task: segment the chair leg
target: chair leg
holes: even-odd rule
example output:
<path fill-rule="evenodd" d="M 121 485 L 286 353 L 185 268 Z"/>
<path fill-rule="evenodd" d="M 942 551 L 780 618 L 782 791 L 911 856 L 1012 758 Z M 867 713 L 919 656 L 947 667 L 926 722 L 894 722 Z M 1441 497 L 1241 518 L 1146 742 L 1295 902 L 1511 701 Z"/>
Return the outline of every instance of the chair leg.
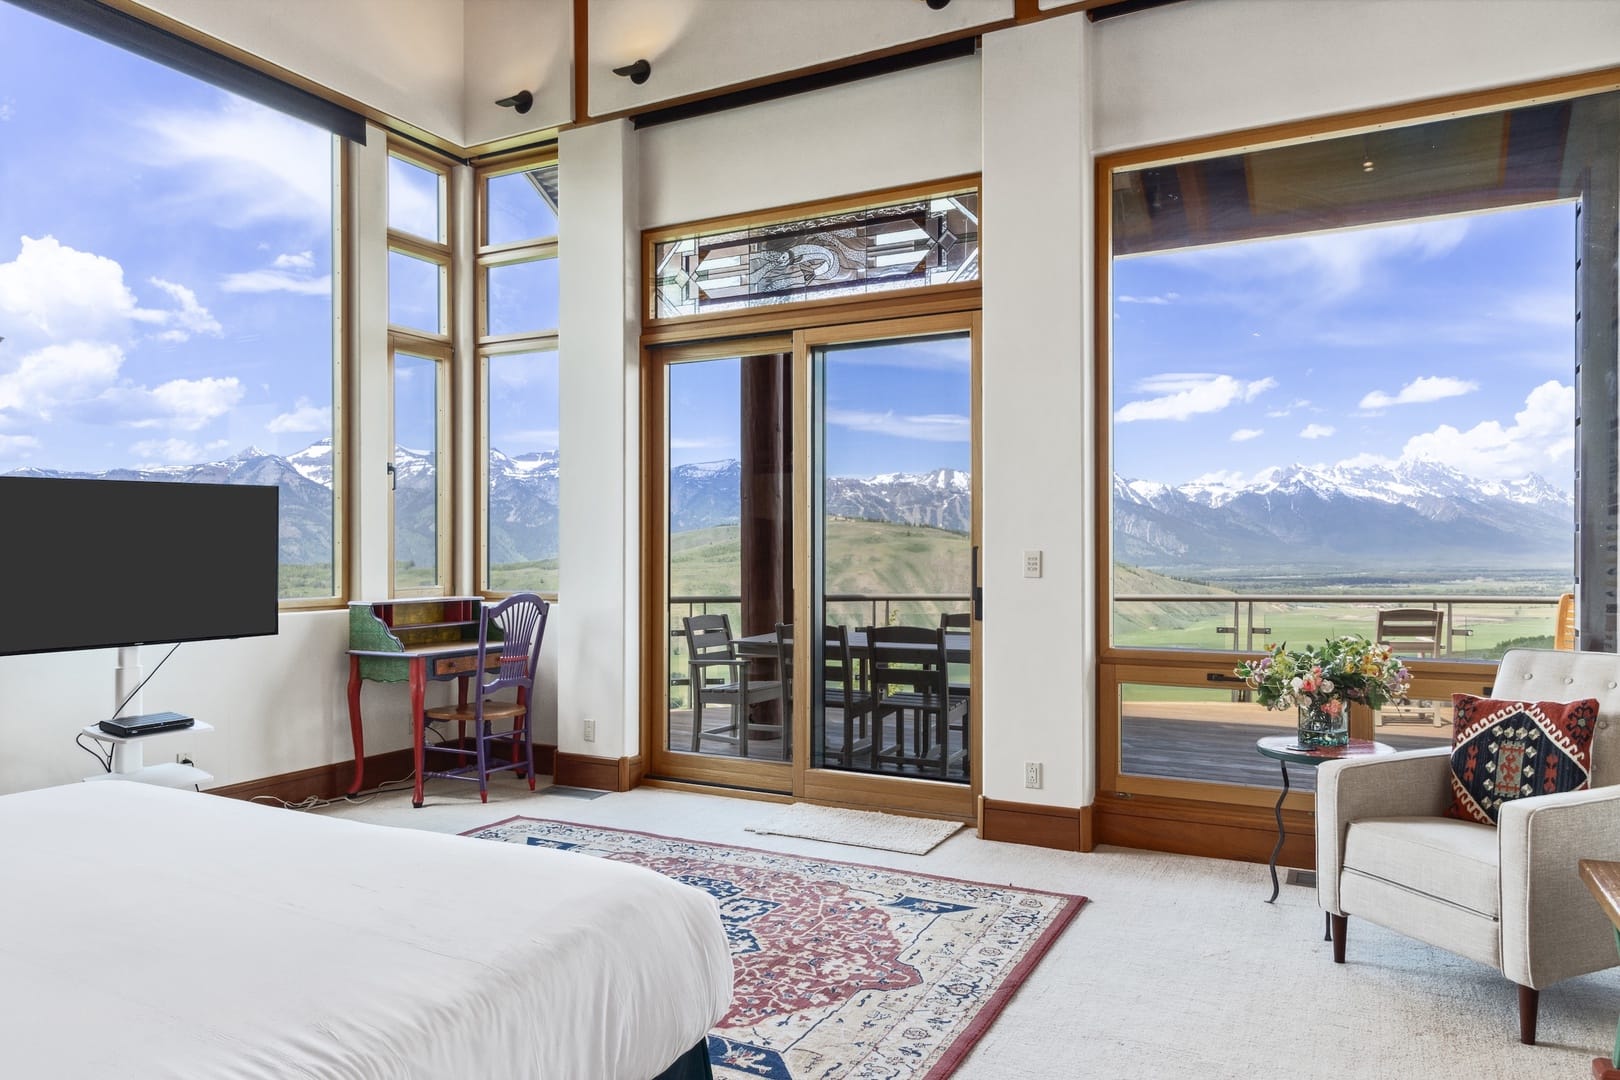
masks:
<path fill-rule="evenodd" d="M 480 796 L 481 802 L 487 803 L 487 784 L 488 776 L 487 757 L 487 742 L 490 732 L 490 721 L 481 719 L 475 726 L 476 752 Z"/>
<path fill-rule="evenodd" d="M 692 729 L 691 748 L 692 752 L 698 752 L 700 748 L 700 741 L 702 729 L 702 699 L 695 682 L 691 685 L 692 709 Z"/>
<path fill-rule="evenodd" d="M 1331 934 L 1333 945 L 1334 962 L 1338 964 L 1345 964 L 1345 957 L 1347 926 L 1347 916 L 1335 914 L 1331 914 Z"/>
<path fill-rule="evenodd" d="M 532 709 L 526 709 L 523 715 L 523 736 L 527 760 L 527 774 L 529 789 L 532 791 L 536 790 L 536 782 L 531 720 L 532 714 Z"/>
<path fill-rule="evenodd" d="M 1520 1033 L 1520 1042 L 1526 1045 L 1534 1045 L 1536 1041 L 1539 1001 L 1539 990 L 1521 984 L 1517 986 L 1518 994 Z"/>

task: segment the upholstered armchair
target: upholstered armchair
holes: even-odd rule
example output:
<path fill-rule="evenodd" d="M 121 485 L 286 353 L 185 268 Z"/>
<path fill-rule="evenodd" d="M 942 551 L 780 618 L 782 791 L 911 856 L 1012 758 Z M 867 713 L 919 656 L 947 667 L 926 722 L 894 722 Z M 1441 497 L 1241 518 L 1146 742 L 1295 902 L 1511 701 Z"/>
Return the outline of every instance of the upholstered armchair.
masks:
<path fill-rule="evenodd" d="M 1499 699 L 1566 702 L 1594 697 L 1600 706 L 1591 745 L 1591 790 L 1512 799 L 1501 806 L 1497 827 L 1442 816 L 1452 800 L 1448 749 L 1439 748 L 1325 763 L 1317 770 L 1316 843 L 1319 902 L 1331 917 L 1335 963 L 1345 963 L 1348 919 L 1352 915 L 1496 968 L 1518 986 L 1521 1042 L 1535 1043 L 1539 990 L 1555 982 L 1618 964 L 1612 928 L 1580 880 L 1577 864 L 1581 857 L 1620 861 L 1620 691 L 1620 655 L 1547 650 L 1511 650 L 1500 664 L 1492 696 Z"/>

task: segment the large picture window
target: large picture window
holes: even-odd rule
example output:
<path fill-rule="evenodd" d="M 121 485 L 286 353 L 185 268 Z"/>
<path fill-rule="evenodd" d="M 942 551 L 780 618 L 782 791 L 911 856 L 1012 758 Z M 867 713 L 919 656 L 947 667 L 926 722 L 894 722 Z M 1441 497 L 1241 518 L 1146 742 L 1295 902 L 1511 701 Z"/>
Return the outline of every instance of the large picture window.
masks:
<path fill-rule="evenodd" d="M 484 541 L 481 554 L 483 588 L 496 594 L 528 589 L 555 599 L 559 589 L 560 389 L 558 247 L 558 165 L 549 154 L 511 160 L 479 171 L 478 346 L 484 448 L 481 517 Z"/>
<path fill-rule="evenodd" d="M 328 600 L 342 594 L 337 407 L 338 352 L 334 340 L 335 137 L 330 132 L 0 1 L 0 356 L 0 473 L 274 485 L 280 488 L 280 595 L 286 600 Z"/>

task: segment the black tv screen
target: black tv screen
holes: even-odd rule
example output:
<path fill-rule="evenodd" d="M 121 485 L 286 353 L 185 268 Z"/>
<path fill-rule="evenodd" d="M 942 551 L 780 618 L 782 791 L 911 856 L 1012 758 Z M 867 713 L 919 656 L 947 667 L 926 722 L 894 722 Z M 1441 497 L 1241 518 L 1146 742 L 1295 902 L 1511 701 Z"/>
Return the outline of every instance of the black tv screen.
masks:
<path fill-rule="evenodd" d="M 0 655 L 276 634 L 278 610 L 278 488 L 255 486 L 0 476 L 0 564 L 9 580 L 1 591 L 6 609 L 0 620 Z"/>

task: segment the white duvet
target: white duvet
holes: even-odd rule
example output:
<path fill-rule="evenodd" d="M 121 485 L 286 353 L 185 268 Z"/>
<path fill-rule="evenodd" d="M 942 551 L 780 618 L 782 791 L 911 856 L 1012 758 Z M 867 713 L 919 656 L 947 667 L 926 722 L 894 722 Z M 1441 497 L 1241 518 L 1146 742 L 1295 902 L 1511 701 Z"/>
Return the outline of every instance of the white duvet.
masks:
<path fill-rule="evenodd" d="M 732 968 L 716 905 L 709 895 L 641 868 L 572 853 L 335 820 L 131 782 L 72 785 L 0 797 L 0 1075 L 22 1078 L 388 1078 L 520 1080 L 649 1080 L 698 1042 L 729 1007 Z"/>

